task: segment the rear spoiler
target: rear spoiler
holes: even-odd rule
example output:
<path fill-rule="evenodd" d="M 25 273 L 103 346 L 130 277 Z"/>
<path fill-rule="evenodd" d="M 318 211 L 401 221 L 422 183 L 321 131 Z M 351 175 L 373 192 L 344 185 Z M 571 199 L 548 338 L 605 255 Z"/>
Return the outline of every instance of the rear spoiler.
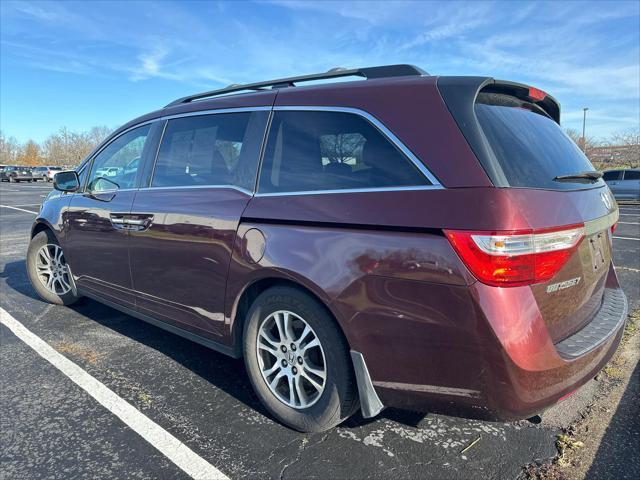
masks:
<path fill-rule="evenodd" d="M 474 105 L 480 92 L 508 94 L 535 104 L 544 110 L 556 123 L 560 124 L 560 104 L 555 98 L 540 90 L 520 83 L 498 80 L 488 77 L 447 76 L 437 78 L 437 87 L 446 105 L 464 136 L 491 180 L 498 187 L 505 187 L 509 185 L 484 136 L 475 114 Z"/>

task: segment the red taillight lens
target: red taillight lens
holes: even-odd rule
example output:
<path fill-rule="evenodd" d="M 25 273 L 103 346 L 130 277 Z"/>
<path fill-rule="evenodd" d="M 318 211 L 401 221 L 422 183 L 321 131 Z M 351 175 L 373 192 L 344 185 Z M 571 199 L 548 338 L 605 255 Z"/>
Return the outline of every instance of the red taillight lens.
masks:
<path fill-rule="evenodd" d="M 584 225 L 580 224 L 553 229 L 497 232 L 444 230 L 446 235 L 455 250 L 475 277 L 485 284 L 496 286 L 513 286 L 537 283 L 551 279 L 564 265 L 578 246 L 584 237 Z"/>
<path fill-rule="evenodd" d="M 612 234 L 615 233 L 616 230 L 618 226 L 618 222 L 614 223 L 611 227 L 611 232 Z"/>

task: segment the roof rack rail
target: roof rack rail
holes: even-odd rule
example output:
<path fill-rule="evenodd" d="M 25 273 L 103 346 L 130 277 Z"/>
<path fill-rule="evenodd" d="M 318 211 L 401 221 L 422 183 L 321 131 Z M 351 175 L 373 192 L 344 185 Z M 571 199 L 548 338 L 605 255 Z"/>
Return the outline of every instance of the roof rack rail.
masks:
<path fill-rule="evenodd" d="M 300 82 L 320 80 L 352 76 L 359 76 L 367 79 L 371 79 L 406 76 L 416 76 L 429 75 L 428 73 L 416 66 L 404 64 L 399 64 L 395 65 L 378 66 L 352 69 L 339 67 L 333 68 L 326 72 L 301 76 L 285 78 L 247 84 L 232 84 L 224 88 L 205 92 L 180 98 L 168 104 L 165 108 L 181 104 L 189 103 L 193 101 L 225 94 L 247 90 L 263 90 L 268 87 L 272 88 L 278 88 L 291 87 Z"/>

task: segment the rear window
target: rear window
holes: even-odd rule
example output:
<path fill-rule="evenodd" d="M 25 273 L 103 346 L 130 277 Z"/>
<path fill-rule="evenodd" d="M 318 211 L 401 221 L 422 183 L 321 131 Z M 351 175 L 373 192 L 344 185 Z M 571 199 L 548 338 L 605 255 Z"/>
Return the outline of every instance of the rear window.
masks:
<path fill-rule="evenodd" d="M 566 182 L 553 181 L 555 177 L 595 170 L 592 164 L 578 147 L 561 129 L 557 123 L 550 118 L 537 106 L 506 95 L 480 93 L 475 108 L 475 112 L 481 127 L 507 183 L 514 187 L 538 188 L 560 190 L 583 188 L 603 185 L 602 179 L 592 183 Z"/>

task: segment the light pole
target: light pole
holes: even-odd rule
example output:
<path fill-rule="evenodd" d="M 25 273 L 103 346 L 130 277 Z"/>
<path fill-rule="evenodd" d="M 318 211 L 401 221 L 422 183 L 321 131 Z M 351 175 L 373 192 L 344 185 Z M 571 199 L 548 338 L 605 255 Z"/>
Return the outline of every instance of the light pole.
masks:
<path fill-rule="evenodd" d="M 583 110 L 583 123 L 582 136 L 582 140 L 583 152 L 587 153 L 586 152 L 586 139 L 585 135 L 586 119 L 586 113 L 588 109 L 588 107 L 584 107 Z"/>

